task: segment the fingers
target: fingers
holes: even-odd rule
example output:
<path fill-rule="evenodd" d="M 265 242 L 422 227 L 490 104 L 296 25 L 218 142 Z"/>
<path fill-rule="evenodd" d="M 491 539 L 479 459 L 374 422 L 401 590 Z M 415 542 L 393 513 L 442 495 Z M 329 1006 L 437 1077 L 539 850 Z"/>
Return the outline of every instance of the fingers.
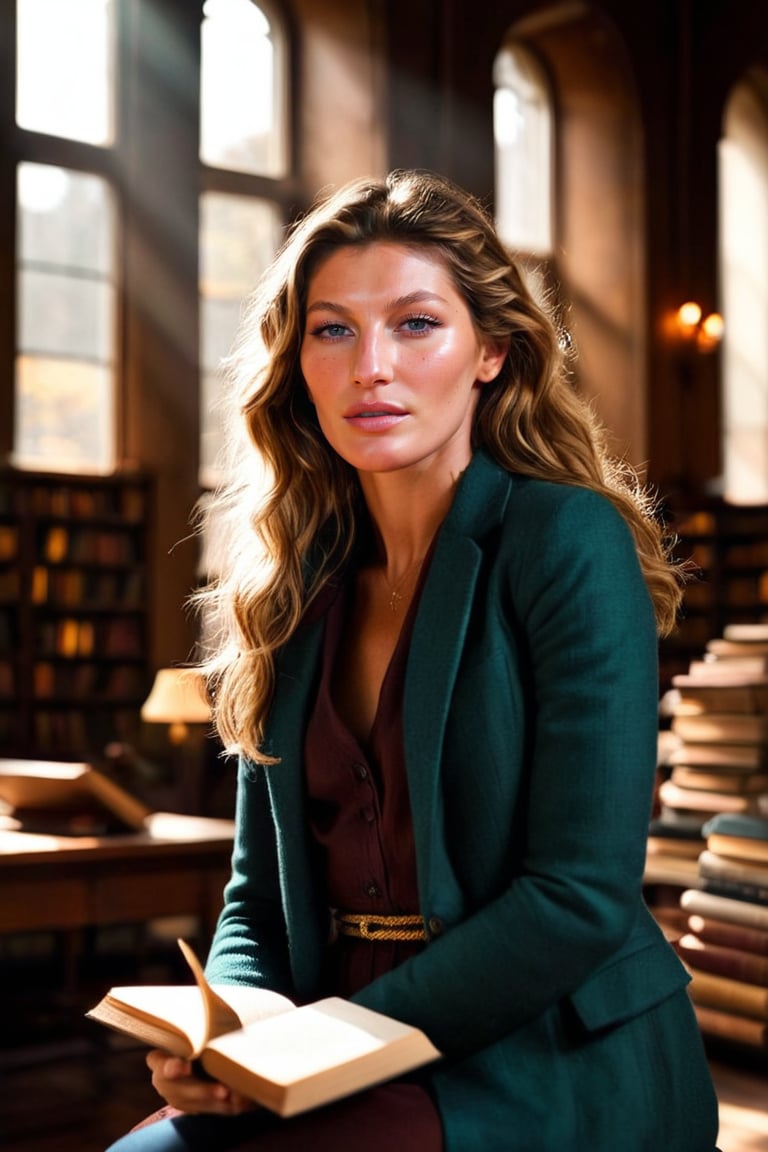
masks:
<path fill-rule="evenodd" d="M 191 1114 L 205 1112 L 226 1115 L 232 1115 L 244 1110 L 249 1105 L 240 1095 L 232 1092 L 224 1085 L 215 1081 L 204 1080 L 194 1075 L 191 1063 L 158 1050 L 147 1053 L 146 1062 L 152 1073 L 152 1084 L 155 1090 L 168 1104 L 180 1110 Z"/>

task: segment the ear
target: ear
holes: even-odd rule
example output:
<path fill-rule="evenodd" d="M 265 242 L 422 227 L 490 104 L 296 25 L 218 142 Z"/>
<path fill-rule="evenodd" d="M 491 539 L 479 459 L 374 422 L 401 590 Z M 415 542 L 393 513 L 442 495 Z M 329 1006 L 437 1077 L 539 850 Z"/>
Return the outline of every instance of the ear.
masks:
<path fill-rule="evenodd" d="M 481 358 L 479 363 L 476 377 L 478 382 L 485 383 L 492 381 L 500 372 L 509 349 L 510 339 L 506 338 L 498 341 L 487 341 L 481 347 Z"/>

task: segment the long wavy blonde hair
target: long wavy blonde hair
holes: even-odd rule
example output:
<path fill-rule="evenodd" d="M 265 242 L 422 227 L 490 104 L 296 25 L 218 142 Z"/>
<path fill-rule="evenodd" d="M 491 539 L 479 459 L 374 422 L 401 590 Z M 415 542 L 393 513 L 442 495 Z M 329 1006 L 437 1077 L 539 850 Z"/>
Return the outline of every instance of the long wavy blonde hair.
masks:
<path fill-rule="evenodd" d="M 203 615 L 207 649 L 202 662 L 211 689 L 216 726 L 226 747 L 263 762 L 270 759 L 262 748 L 264 724 L 273 693 L 276 651 L 290 638 L 318 593 L 348 560 L 362 522 L 362 500 L 355 471 L 331 449 L 320 430 L 302 378 L 300 360 L 308 282 L 319 262 L 338 246 L 388 241 L 429 250 L 443 261 L 465 301 L 479 335 L 491 341 L 509 339 L 509 351 L 498 377 L 483 387 L 474 420 L 474 447 L 482 446 L 503 468 L 529 476 L 588 487 L 604 494 L 622 513 L 631 528 L 661 635 L 672 629 L 681 597 L 683 574 L 672 561 L 653 499 L 632 469 L 608 455 L 602 430 L 573 385 L 559 327 L 531 293 L 523 273 L 498 238 L 490 218 L 476 199 L 444 178 L 424 171 L 395 171 L 385 179 L 360 179 L 321 200 L 297 223 L 249 302 L 237 341 L 226 367 L 234 423 L 223 471 L 228 478 L 209 502 L 200 523 L 215 537 L 215 576 L 194 598 Z"/>

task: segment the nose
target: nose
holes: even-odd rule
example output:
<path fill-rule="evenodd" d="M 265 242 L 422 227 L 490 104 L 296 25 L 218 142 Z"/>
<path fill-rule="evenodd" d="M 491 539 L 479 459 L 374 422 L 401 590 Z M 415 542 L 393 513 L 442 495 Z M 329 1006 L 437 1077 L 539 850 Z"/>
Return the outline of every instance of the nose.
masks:
<path fill-rule="evenodd" d="M 393 378 L 392 351 L 385 332 L 375 329 L 360 332 L 355 347 L 354 361 L 352 366 L 354 382 L 363 387 L 369 387 L 390 382 Z"/>

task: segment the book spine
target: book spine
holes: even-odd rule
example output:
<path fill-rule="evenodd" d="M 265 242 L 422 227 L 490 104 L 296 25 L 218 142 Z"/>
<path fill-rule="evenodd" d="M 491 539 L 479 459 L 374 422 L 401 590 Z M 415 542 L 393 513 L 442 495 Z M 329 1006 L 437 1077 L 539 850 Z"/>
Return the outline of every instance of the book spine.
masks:
<path fill-rule="evenodd" d="M 726 977 L 749 984 L 765 987 L 768 983 L 768 957 L 738 951 L 737 949 L 709 945 L 698 940 L 694 942 L 684 935 L 675 944 L 676 949 L 683 960 L 691 968 Z"/>
<path fill-rule="evenodd" d="M 689 989 L 692 1000 L 696 1003 L 734 1013 L 738 1016 L 743 1016 L 764 1021 L 768 1020 L 768 990 L 728 977 L 717 975 L 697 969 L 689 969 L 692 977 Z"/>
<path fill-rule="evenodd" d="M 699 914 L 704 916 L 754 928 L 768 929 L 768 910 L 765 906 L 747 901 L 734 899 L 694 888 L 689 888 L 681 894 L 681 906 L 690 914 Z"/>
<path fill-rule="evenodd" d="M 699 938 L 702 942 L 749 952 L 762 956 L 768 957 L 768 931 L 718 920 L 693 914 L 686 919 L 687 929 Z"/>
<path fill-rule="evenodd" d="M 708 850 L 715 854 L 738 860 L 760 863 L 768 863 L 768 841 L 745 836 L 745 837 L 714 832 L 707 833 L 706 827 L 702 830 L 706 838 Z"/>
<path fill-rule="evenodd" d="M 768 1037 L 768 1028 L 758 1021 L 738 1016 L 699 1004 L 694 1004 L 694 1009 L 700 1029 L 704 1034 L 743 1044 L 755 1049 L 764 1049 Z"/>
<path fill-rule="evenodd" d="M 768 885 L 764 885 L 720 877 L 716 878 L 708 877 L 702 877 L 702 890 L 715 895 L 768 907 Z"/>
<path fill-rule="evenodd" d="M 699 856 L 699 870 L 702 877 L 720 878 L 739 881 L 761 885 L 768 885 L 768 865 L 756 863 L 738 861 L 715 853 L 706 848 Z"/>

